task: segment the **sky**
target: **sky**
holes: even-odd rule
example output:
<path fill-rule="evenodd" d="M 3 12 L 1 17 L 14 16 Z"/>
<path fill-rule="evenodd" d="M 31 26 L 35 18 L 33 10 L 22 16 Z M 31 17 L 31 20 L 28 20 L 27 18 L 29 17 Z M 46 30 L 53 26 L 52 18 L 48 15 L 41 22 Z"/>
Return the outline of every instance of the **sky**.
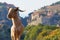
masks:
<path fill-rule="evenodd" d="M 24 10 L 26 11 L 22 13 L 23 12 L 19 12 L 19 13 L 21 17 L 25 17 L 28 16 L 29 13 L 35 10 L 41 9 L 40 8 L 45 6 L 50 5 L 53 3 L 58 2 L 56 1 L 60 1 L 60 0 L 0 0 L 0 2 L 4 3 L 5 2 L 9 4 L 13 4 L 17 7 L 19 7 L 19 9 Z"/>

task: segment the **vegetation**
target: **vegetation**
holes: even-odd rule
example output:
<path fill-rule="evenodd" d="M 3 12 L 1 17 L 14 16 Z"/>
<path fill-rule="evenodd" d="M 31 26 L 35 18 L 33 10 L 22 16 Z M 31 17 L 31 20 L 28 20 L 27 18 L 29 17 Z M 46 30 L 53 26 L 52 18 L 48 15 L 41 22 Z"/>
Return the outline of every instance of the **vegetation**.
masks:
<path fill-rule="evenodd" d="M 21 40 L 60 40 L 60 27 L 52 26 L 44 25 L 40 24 L 36 26 L 33 26 L 35 25 L 29 26 L 29 24 L 26 28 L 25 26 L 25 29 L 21 38 Z M 6 24 L 5 26 L 4 24 L 0 30 L 0 40 L 11 40 L 10 35 L 10 29 L 6 29 L 6 26 L 5 28 Z M 0 27 L 1 27 L 1 26 L 0 25 Z M 7 26 L 7 27 L 8 27 L 9 26 Z"/>
<path fill-rule="evenodd" d="M 52 4 L 51 6 L 55 5 L 60 4 L 60 1 L 57 2 Z"/>
<path fill-rule="evenodd" d="M 36 26 L 28 26 L 26 27 L 24 32 L 25 34 L 24 40 L 60 40 L 60 28 L 55 26 L 42 25 L 40 24 Z"/>

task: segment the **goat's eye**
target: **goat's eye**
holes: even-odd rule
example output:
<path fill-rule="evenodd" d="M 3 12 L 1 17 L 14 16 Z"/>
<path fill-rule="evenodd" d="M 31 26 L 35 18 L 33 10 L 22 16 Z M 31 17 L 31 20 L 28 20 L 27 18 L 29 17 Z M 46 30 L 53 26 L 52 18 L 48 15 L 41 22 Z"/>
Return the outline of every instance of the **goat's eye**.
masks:
<path fill-rule="evenodd" d="M 13 13 L 15 10 L 12 10 Z"/>

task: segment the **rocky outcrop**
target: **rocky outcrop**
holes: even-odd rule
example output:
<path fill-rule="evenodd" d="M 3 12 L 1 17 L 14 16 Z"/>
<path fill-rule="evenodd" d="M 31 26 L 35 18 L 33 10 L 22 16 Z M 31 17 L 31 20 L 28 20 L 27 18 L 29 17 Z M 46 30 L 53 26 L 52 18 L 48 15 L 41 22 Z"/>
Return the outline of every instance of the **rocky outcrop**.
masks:
<path fill-rule="evenodd" d="M 38 25 L 40 22 L 40 24 L 49 25 L 58 25 L 56 24 L 60 25 L 60 21 L 59 23 L 60 19 L 60 2 L 59 2 L 52 4 L 53 5 L 43 7 L 40 9 L 36 10 L 30 14 L 29 13 L 29 18 L 27 19 L 28 23 L 28 25 Z"/>

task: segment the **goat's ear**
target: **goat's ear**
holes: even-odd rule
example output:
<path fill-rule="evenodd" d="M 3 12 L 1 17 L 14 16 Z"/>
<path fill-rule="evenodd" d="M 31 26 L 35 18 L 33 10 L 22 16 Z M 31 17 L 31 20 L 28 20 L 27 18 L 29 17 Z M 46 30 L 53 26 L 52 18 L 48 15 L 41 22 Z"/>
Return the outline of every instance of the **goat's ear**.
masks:
<path fill-rule="evenodd" d="M 16 6 L 15 11 L 18 11 L 19 9 L 19 7 L 17 7 Z"/>
<path fill-rule="evenodd" d="M 11 7 L 6 8 L 9 10 L 10 8 Z"/>

